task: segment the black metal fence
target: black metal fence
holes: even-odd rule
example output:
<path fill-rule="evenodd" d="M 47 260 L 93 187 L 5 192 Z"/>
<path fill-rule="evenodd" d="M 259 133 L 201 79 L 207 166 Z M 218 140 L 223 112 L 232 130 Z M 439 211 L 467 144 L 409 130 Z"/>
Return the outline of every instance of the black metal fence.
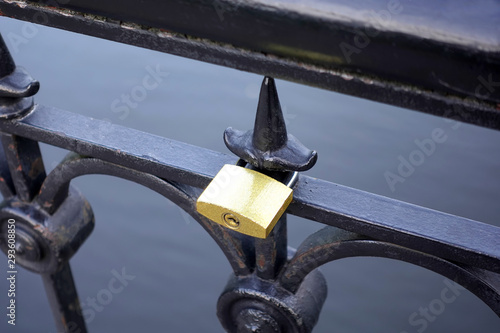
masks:
<path fill-rule="evenodd" d="M 0 129 L 3 135 L 0 159 L 0 189 L 4 198 L 1 208 L 2 250 L 13 259 L 12 273 L 17 265 L 41 274 L 59 332 L 86 332 L 69 261 L 90 234 L 94 226 L 92 209 L 81 193 L 69 184 L 73 178 L 88 174 L 114 175 L 145 186 L 169 199 L 198 221 L 224 252 L 233 270 L 231 277 L 217 304 L 217 314 L 222 325 L 228 332 L 310 332 L 314 328 L 326 297 L 326 282 L 317 267 L 340 258 L 364 256 L 389 258 L 407 262 L 432 270 L 464 286 L 487 304 L 495 313 L 500 314 L 500 230 L 496 227 L 331 183 L 296 173 L 312 168 L 318 154 L 304 147 L 295 137 L 287 133 L 273 77 L 291 80 L 495 129 L 500 129 L 498 78 L 499 64 L 498 42 L 487 29 L 496 22 L 485 15 L 483 29 L 475 30 L 474 20 L 465 20 L 460 30 L 451 24 L 449 30 L 429 24 L 429 35 L 411 27 L 412 19 L 400 20 L 397 15 L 401 8 L 393 4 L 384 9 L 366 7 L 377 14 L 371 18 L 361 17 L 354 5 L 351 20 L 342 19 L 343 10 L 332 3 L 320 16 L 290 3 L 261 5 L 235 3 L 227 1 L 163 2 L 147 1 L 137 8 L 135 2 L 123 2 L 119 8 L 111 1 L 92 3 L 76 1 L 24 2 L 0 1 L 0 10 L 3 15 L 253 72 L 264 75 L 254 129 L 246 133 L 229 128 L 224 135 L 224 141 L 235 157 L 34 103 L 39 84 L 15 64 L 4 43 L 0 39 Z M 267 238 L 252 237 L 252 231 L 240 233 L 250 223 L 238 215 L 236 207 L 223 207 L 233 212 L 216 223 L 200 214 L 196 200 L 225 164 L 245 166 L 282 182 L 292 180 L 293 198 L 282 217 L 265 225 Z M 323 229 L 311 235 L 295 250 L 287 246 L 286 214 L 299 216 L 326 225 Z M 38 142 L 63 148 L 73 152 L 47 175 Z M 430 16 L 435 8 L 429 5 L 410 10 L 413 20 Z M 471 29 L 469 39 L 452 38 L 467 28 Z M 389 183 L 398 183 L 398 174 L 387 175 Z M 467 15 L 465 9 L 457 5 L 456 16 Z M 241 188 L 241 195 L 255 192 L 253 187 Z M 158 147 L 159 153 L 145 152 L 145 147 Z M 436 132 L 431 135 L 437 143 L 443 134 Z M 311 2 L 308 9 L 317 9 L 320 3 Z M 236 179 L 229 186 L 240 186 Z"/>

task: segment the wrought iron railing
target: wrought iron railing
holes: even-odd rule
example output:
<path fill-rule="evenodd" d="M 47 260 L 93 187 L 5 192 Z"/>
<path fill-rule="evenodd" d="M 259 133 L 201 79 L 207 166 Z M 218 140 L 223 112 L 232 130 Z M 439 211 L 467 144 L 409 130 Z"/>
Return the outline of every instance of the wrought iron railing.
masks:
<path fill-rule="evenodd" d="M 113 175 L 141 184 L 159 193 L 183 209 L 199 222 L 224 252 L 233 270 L 231 277 L 217 304 L 217 314 L 223 327 L 230 332 L 309 332 L 313 330 L 326 297 L 326 282 L 317 267 L 345 257 L 366 256 L 390 258 L 411 263 L 434 271 L 464 286 L 500 315 L 500 228 L 353 189 L 296 173 L 313 167 L 317 156 L 286 132 L 273 77 L 304 83 L 495 129 L 500 129 L 498 76 L 500 64 L 498 36 L 487 29 L 497 21 L 485 17 L 479 30 L 472 20 L 459 27 L 451 25 L 448 31 L 429 22 L 428 31 L 415 29 L 412 20 L 432 15 L 434 9 L 422 6 L 403 21 L 390 17 L 401 11 L 397 1 L 382 11 L 369 7 L 377 16 L 359 17 L 360 9 L 352 5 L 350 20 L 343 17 L 346 7 L 312 1 L 305 7 L 283 2 L 264 3 L 221 1 L 140 2 L 124 1 L 117 5 L 114 1 L 0 1 L 0 11 L 3 15 L 253 72 L 265 75 L 254 130 L 246 133 L 228 129 L 225 134 L 226 144 L 235 157 L 34 103 L 39 84 L 14 63 L 4 42 L 0 38 L 0 129 L 2 133 L 0 155 L 0 189 L 4 199 L 0 208 L 1 248 L 12 260 L 12 272 L 17 264 L 41 275 L 59 332 L 86 332 L 69 261 L 90 234 L 94 225 L 92 209 L 80 192 L 70 184 L 72 179 L 85 174 Z M 225 164 L 246 166 L 288 184 L 293 190 L 293 198 L 284 215 L 264 226 L 266 235 L 261 238 L 239 232 L 248 222 L 234 215 L 224 215 L 219 225 L 200 214 L 196 204 L 201 193 Z M 327 226 L 310 236 L 294 251 L 287 247 L 286 214 L 303 217 Z M 67 149 L 73 152 L 49 173 L 45 172 L 39 142 Z M 152 155 L 144 151 L 144 146 L 164 148 L 168 152 Z M 462 29 L 469 30 L 464 38 L 454 38 Z M 458 5 L 455 10 L 458 17 L 466 10 Z M 255 189 L 241 190 L 242 195 Z"/>

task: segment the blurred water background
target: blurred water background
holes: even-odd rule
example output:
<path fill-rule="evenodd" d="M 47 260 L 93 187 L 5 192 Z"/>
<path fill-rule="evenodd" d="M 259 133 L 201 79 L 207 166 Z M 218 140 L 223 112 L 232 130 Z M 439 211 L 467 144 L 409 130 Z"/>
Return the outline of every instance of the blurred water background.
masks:
<path fill-rule="evenodd" d="M 276 81 L 288 129 L 307 146 L 319 152 L 318 164 L 307 174 L 326 180 L 491 224 L 500 225 L 500 132 L 464 124 L 458 125 L 436 117 L 283 81 Z M 17 64 L 26 68 L 32 76 L 41 81 L 41 90 L 36 96 L 36 102 L 211 149 L 228 153 L 222 139 L 223 130 L 229 126 L 242 129 L 252 128 L 261 80 L 260 76 L 147 50 L 13 20 L 1 17 L 0 29 Z M 217 299 L 229 276 L 230 266 L 216 245 L 195 221 L 157 194 L 130 182 L 107 176 L 85 176 L 72 182 L 86 195 L 95 212 L 97 228 L 71 261 L 81 301 L 96 296 L 113 278 L 113 270 L 124 270 L 135 278 L 88 322 L 89 332 L 222 332 L 215 312 Z M 378 332 L 382 333 L 445 332 L 499 332 L 500 319 L 472 293 L 460 290 L 456 299 L 424 327 L 410 323 L 410 316 L 440 297 L 446 285 L 443 277 L 410 264 L 375 258 L 352 258 L 328 264 L 322 270 L 328 280 L 329 294 L 315 332 Z M 56 332 L 40 277 L 21 268 L 18 274 L 17 326 L 7 325 L 5 317 L 0 322 L 0 332 Z M 407 158 L 417 147 L 414 141 L 429 138 L 435 128 L 441 128 L 447 137 L 414 173 L 391 190 L 384 176 L 385 171 L 397 172 L 399 155 Z M 138 85 L 148 73 L 148 69 L 159 69 L 165 73 L 158 85 L 126 112 L 115 101 Z M 316 223 L 291 216 L 288 221 L 290 246 L 297 247 L 305 236 L 322 227 Z M 46 168 L 51 170 L 67 152 L 42 144 Z M 7 281 L 0 278 L 0 301 L 5 307 Z M 6 269 L 6 260 L 0 266 Z"/>

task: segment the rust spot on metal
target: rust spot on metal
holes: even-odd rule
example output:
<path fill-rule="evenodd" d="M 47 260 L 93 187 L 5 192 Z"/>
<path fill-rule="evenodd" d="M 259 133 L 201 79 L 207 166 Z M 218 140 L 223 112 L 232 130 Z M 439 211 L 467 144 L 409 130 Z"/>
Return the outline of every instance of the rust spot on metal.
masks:
<path fill-rule="evenodd" d="M 238 263 L 239 268 L 243 269 L 248 268 L 246 264 L 242 261 L 237 261 L 237 265 Z"/>
<path fill-rule="evenodd" d="M 29 177 L 33 179 L 39 176 L 42 171 L 44 170 L 43 161 L 41 157 L 37 157 L 33 162 L 31 166 L 31 168 L 28 174 Z"/>
<path fill-rule="evenodd" d="M 83 212 L 83 217 L 84 221 L 91 221 L 93 218 L 93 213 L 91 209 L 89 204 L 86 202 L 85 201 Z"/>
<path fill-rule="evenodd" d="M 236 262 L 238 266 L 242 269 L 248 268 L 245 262 L 244 257 L 245 259 L 245 254 L 243 250 L 240 242 L 229 234 L 223 226 L 216 225 L 216 227 L 220 229 L 226 250 L 231 253 L 232 261 Z"/>
<path fill-rule="evenodd" d="M 264 255 L 260 254 L 259 256 L 258 254 L 257 263 L 258 267 L 262 269 L 263 268 L 264 268 L 266 263 L 266 259 Z"/>

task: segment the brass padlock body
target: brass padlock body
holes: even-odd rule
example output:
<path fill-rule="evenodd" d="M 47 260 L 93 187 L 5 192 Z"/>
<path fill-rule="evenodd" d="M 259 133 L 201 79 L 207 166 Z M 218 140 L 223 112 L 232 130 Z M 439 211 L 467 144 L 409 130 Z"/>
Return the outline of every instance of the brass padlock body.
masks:
<path fill-rule="evenodd" d="M 219 172 L 197 200 L 197 211 L 206 217 L 222 225 L 235 230 L 241 233 L 260 238 L 266 238 L 293 199 L 293 192 L 291 188 L 276 180 L 254 170 L 234 165 L 226 164 Z"/>

